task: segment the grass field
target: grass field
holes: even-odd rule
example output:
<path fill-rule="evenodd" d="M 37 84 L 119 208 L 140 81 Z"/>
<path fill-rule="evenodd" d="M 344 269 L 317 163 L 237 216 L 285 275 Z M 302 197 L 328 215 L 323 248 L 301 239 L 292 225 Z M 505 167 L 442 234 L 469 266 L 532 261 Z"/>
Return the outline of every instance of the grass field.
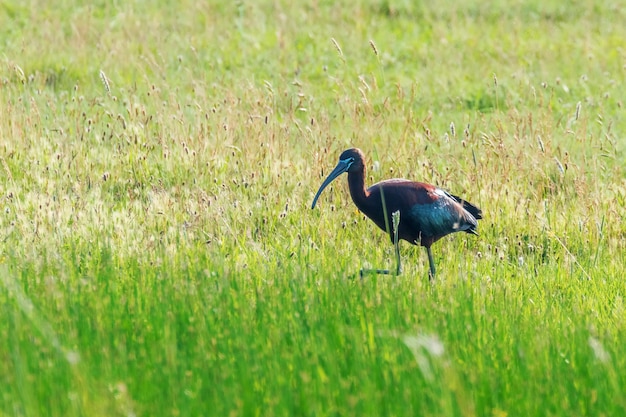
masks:
<path fill-rule="evenodd" d="M 615 2 L 587 0 L 567 5 L 559 0 L 501 1 L 404 0 L 209 2 L 180 1 L 56 2 L 7 0 L 0 9 L 0 416 L 618 416 L 626 414 L 625 149 L 626 9 Z M 387 236 L 354 208 L 344 176 L 325 191 L 314 211 L 310 207 L 313 195 L 344 149 L 359 146 L 368 156 L 368 183 L 397 176 L 433 183 L 468 199 L 484 209 L 478 237 L 454 234 L 433 246 L 439 276 L 430 285 L 425 250 L 404 243 L 401 248 L 404 275 L 353 279 L 361 267 L 394 267 L 394 252 Z"/>

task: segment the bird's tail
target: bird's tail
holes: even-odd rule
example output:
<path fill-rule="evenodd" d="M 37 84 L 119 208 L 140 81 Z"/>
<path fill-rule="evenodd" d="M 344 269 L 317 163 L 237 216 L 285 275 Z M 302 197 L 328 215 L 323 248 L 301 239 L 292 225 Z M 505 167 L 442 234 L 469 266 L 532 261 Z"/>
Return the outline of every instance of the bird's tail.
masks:
<path fill-rule="evenodd" d="M 476 220 L 479 220 L 483 218 L 482 215 L 482 210 L 476 206 L 469 202 L 457 196 L 453 195 L 452 196 L 456 201 L 462 205 L 463 209 L 464 209 L 470 213 Z"/>
<path fill-rule="evenodd" d="M 481 209 L 470 203 L 464 200 L 460 199 L 459 199 L 464 209 L 468 211 L 477 220 L 479 220 L 483 218 Z"/>
<path fill-rule="evenodd" d="M 483 218 L 483 211 L 468 201 L 464 200 L 460 197 L 455 195 L 450 194 L 464 209 L 468 211 L 468 213 L 472 215 L 477 220 L 479 220 Z"/>
<path fill-rule="evenodd" d="M 477 220 L 483 219 L 481 209 L 465 200 L 457 196 L 451 196 L 459 203 L 460 203 L 464 210 L 473 217 L 467 218 L 469 227 L 464 231 L 472 234 L 478 235 L 476 230 L 477 224 Z"/>

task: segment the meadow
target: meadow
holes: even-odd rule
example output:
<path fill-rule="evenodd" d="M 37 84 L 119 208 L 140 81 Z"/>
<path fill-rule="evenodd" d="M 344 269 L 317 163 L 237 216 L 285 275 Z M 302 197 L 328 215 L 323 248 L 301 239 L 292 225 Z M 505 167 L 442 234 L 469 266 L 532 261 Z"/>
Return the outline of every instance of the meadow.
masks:
<path fill-rule="evenodd" d="M 570 4 L 555 0 L 503 1 L 404 0 L 211 2 L 130 0 L 125 2 L 5 1 L 0 9 L 0 416 L 617 416 L 626 414 L 625 191 L 626 9 L 614 1 L 586 0 Z M 433 245 L 439 275 L 429 283 L 425 250 L 402 243 L 403 275 L 357 277 L 361 267 L 392 268 L 396 259 L 388 237 L 356 209 L 349 196 L 345 175 L 331 184 L 311 211 L 312 197 L 345 148 L 360 147 L 368 157 L 368 184 L 396 176 L 432 183 L 466 198 L 484 210 L 478 237 L 458 233 Z"/>

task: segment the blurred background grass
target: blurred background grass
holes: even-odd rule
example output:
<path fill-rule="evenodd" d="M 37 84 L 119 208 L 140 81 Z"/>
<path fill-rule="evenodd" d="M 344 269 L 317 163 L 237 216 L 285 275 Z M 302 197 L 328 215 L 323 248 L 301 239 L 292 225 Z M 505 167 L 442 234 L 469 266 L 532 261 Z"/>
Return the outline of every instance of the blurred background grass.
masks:
<path fill-rule="evenodd" d="M 590 1 L 567 5 L 555 1 L 497 2 L 407 1 L 209 3 L 146 1 L 83 4 L 76 1 L 1 3 L 0 114 L 2 218 L 0 241 L 2 390 L 0 408 L 8 415 L 619 415 L 625 411 L 620 389 L 624 384 L 624 170 L 624 9 L 612 2 Z M 394 261 L 389 239 L 355 209 L 342 181 L 326 190 L 315 211 L 308 210 L 314 193 L 344 148 L 360 146 L 368 156 L 368 183 L 397 176 L 434 183 L 476 202 L 485 212 L 478 239 L 456 236 L 439 242 L 434 254 L 441 270 L 434 287 L 427 284 L 424 251 L 402 246 L 405 274 L 397 278 L 350 279 L 363 266 L 385 267 Z"/>

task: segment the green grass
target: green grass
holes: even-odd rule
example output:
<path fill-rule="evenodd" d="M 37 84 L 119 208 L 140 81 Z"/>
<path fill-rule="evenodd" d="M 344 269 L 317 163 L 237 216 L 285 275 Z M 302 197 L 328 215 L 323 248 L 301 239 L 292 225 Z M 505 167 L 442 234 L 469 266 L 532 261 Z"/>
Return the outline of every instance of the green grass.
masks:
<path fill-rule="evenodd" d="M 457 1 L 256 2 L 137 2 L 4 2 L 0 7 L 0 318 L 0 416 L 299 416 L 617 416 L 626 413 L 626 334 L 624 242 L 626 208 L 624 86 L 626 78 L 624 8 L 599 0 L 567 5 L 557 1 Z M 358 145 L 368 155 L 368 183 L 397 176 L 433 183 L 477 203 L 484 211 L 479 237 L 455 235 L 433 246 L 439 276 L 430 285 L 425 250 L 402 244 L 403 276 L 353 279 L 361 267 L 393 267 L 394 253 L 387 237 L 354 208 L 343 177 L 324 192 L 315 210 L 310 210 L 311 199 L 343 149 Z"/>

